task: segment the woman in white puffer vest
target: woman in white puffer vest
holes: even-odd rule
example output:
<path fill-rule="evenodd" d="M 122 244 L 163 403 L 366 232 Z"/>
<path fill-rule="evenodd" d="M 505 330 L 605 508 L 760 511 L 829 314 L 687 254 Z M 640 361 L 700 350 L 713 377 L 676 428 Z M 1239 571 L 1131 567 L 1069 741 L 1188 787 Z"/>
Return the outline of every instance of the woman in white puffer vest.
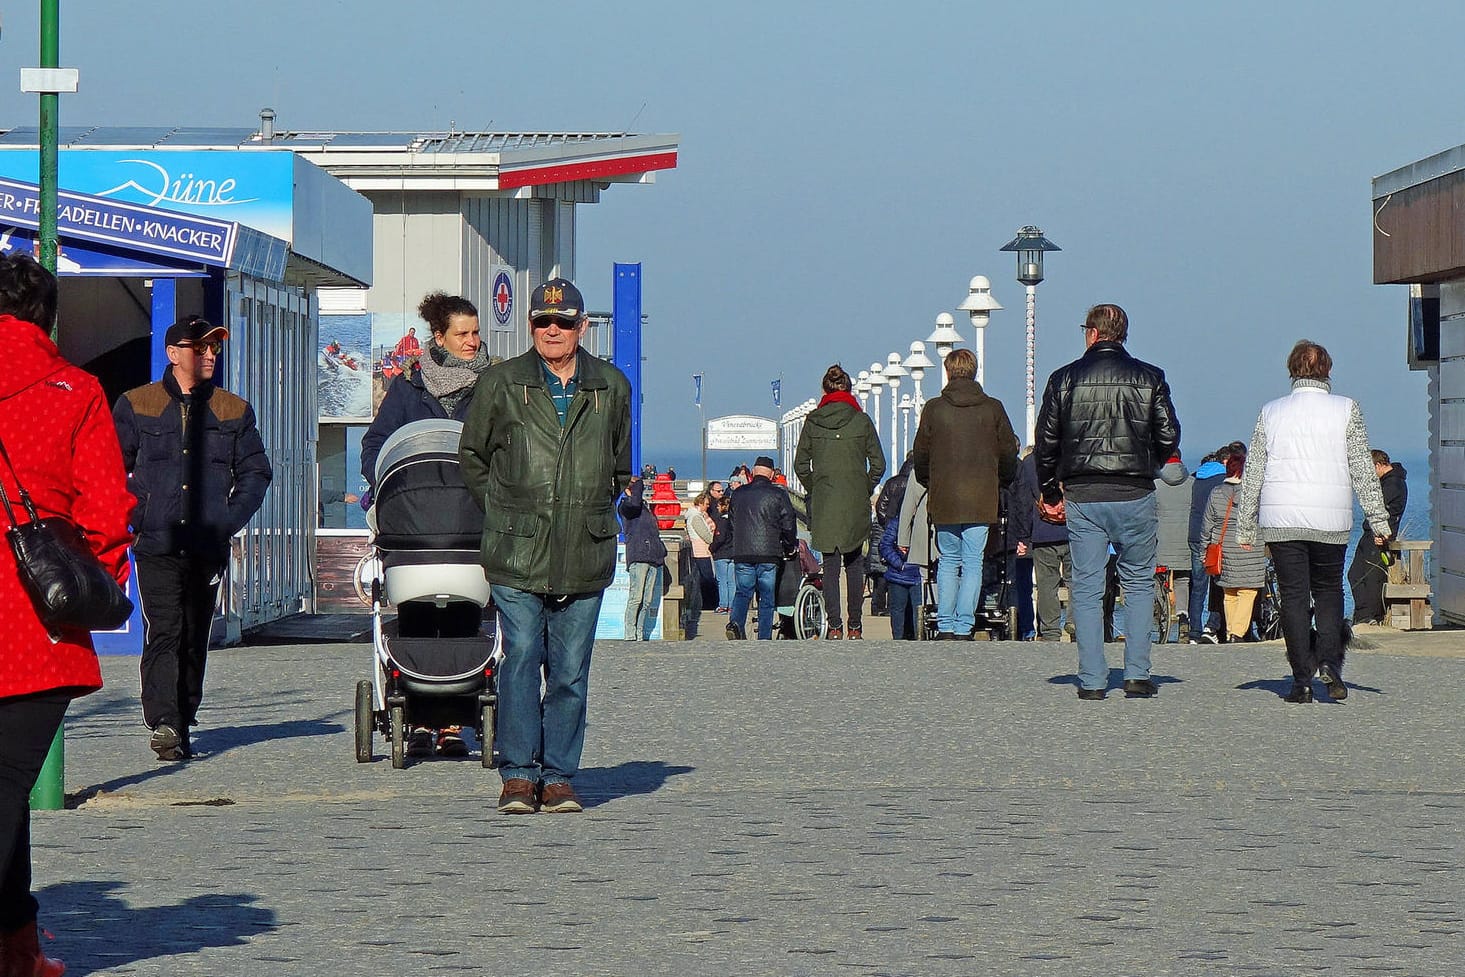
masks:
<path fill-rule="evenodd" d="M 1345 699 L 1348 691 L 1341 678 L 1344 657 L 1342 573 L 1352 526 L 1354 494 L 1372 526 L 1389 525 L 1361 411 L 1355 400 L 1330 393 L 1331 357 L 1323 346 L 1301 339 L 1286 360 L 1293 387 L 1289 395 L 1265 404 L 1258 417 L 1236 506 L 1238 542 L 1249 546 L 1259 540 L 1268 546 L 1277 573 L 1284 640 L 1294 685 L 1285 698 L 1292 703 L 1312 702 L 1312 675 L 1319 675 L 1333 700 Z"/>

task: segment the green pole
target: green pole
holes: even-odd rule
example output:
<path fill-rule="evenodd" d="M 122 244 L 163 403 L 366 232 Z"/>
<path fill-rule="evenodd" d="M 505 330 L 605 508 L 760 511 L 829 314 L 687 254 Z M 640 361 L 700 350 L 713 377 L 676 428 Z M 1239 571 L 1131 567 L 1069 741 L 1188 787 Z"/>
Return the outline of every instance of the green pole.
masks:
<path fill-rule="evenodd" d="M 30 806 L 32 810 L 61 810 L 64 806 L 63 770 L 64 766 L 64 726 L 58 729 L 35 786 L 30 794 Z"/>
<path fill-rule="evenodd" d="M 57 231 L 56 224 L 58 165 L 57 160 L 59 97 L 55 92 L 39 94 L 40 171 L 40 261 L 43 266 L 54 274 L 57 266 Z M 41 0 L 40 23 L 40 68 L 55 68 L 59 66 L 59 0 Z M 54 323 L 51 337 L 55 338 Z"/>
<path fill-rule="evenodd" d="M 43 266 L 54 274 L 57 267 L 58 95 L 54 93 L 41 93 L 40 98 L 40 261 Z M 58 810 L 64 807 L 64 725 L 57 732 L 36 784 L 30 796 L 30 807 L 35 810 Z M 41 0 L 40 23 L 40 42 L 41 68 L 59 67 L 59 0 Z M 51 339 L 56 341 L 57 329 L 54 321 L 51 325 Z"/>

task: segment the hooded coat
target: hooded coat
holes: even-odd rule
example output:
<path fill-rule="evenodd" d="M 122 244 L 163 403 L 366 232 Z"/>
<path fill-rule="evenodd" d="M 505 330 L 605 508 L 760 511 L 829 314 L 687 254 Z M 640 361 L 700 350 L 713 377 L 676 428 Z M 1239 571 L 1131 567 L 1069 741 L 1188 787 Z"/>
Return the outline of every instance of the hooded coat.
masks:
<path fill-rule="evenodd" d="M 871 534 L 871 495 L 886 471 L 886 459 L 872 421 L 847 392 L 827 393 L 819 407 L 806 417 L 795 454 L 794 471 L 806 490 L 812 547 L 822 553 L 861 551 Z"/>
<path fill-rule="evenodd" d="M 1002 403 L 986 394 L 975 379 L 952 377 L 940 395 L 924 406 L 911 454 L 914 460 L 914 476 L 928 488 L 927 509 L 932 525 L 993 524 L 999 519 L 999 491 L 1013 479 L 1017 469 L 1018 441 Z"/>
<path fill-rule="evenodd" d="M 8 316 L 0 316 L 0 343 L 7 351 L 6 369 L 0 373 L 0 437 L 15 471 L 0 461 L 0 477 L 18 520 L 25 522 L 16 482 L 25 487 L 42 518 L 64 516 L 82 529 L 94 555 L 121 585 L 128 579 L 129 514 L 133 506 L 114 425 L 99 383 L 93 376 L 65 361 L 41 328 Z M 4 627 L 0 629 L 0 698 L 65 688 L 83 694 L 101 688 L 101 676 L 89 632 L 67 631 L 53 644 L 22 588 L 11 547 L 0 544 L 0 607 L 4 608 Z M 0 508 L 0 525 L 9 523 Z"/>

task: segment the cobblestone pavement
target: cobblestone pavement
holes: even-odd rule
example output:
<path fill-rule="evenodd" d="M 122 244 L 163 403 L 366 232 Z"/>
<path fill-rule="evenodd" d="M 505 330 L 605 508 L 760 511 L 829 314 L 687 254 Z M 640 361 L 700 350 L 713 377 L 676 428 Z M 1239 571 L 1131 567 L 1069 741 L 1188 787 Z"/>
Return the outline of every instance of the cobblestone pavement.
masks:
<path fill-rule="evenodd" d="M 1465 961 L 1465 782 L 1458 715 L 1465 660 L 1376 651 L 1349 659 L 1347 702 L 1288 705 L 1280 646 L 1162 647 L 1156 653 L 1157 699 L 1080 702 L 1073 693 L 1073 645 L 727 642 L 715 634 L 696 641 L 597 646 L 580 816 L 496 816 L 497 777 L 474 760 L 432 760 L 394 771 L 378 737 L 377 760 L 360 766 L 352 760 L 352 688 L 370 659 L 363 644 L 229 649 L 213 653 L 198 760 L 181 765 L 155 762 L 139 720 L 135 659 L 104 659 L 108 689 L 74 704 L 67 726 L 67 783 L 75 809 L 35 815 L 36 885 L 53 950 L 78 975 L 589 974 L 798 975 L 1451 974 Z"/>

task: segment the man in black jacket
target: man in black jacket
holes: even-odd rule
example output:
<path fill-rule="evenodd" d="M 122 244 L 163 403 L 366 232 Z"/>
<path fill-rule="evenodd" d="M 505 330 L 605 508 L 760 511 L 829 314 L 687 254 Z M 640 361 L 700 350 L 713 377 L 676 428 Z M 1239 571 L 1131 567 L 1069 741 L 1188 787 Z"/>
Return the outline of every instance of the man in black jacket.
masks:
<path fill-rule="evenodd" d="M 1396 538 L 1407 502 L 1407 474 L 1402 464 L 1392 462 L 1386 452 L 1374 448 L 1372 456 L 1389 519 L 1388 532 L 1377 532 L 1366 520 L 1347 574 L 1354 602 L 1353 624 L 1383 624 L 1385 615 L 1384 590 L 1387 579 L 1387 565 L 1384 561 L 1384 552 L 1376 542 L 1376 537 Z"/>
<path fill-rule="evenodd" d="M 191 314 L 169 327 L 164 337 L 170 366 L 161 380 L 126 392 L 114 405 L 114 418 L 132 493 L 138 499 L 133 518 L 138 591 L 144 615 L 144 645 L 141 662 L 141 696 L 144 720 L 151 732 L 150 746 L 161 760 L 183 760 L 192 756 L 188 728 L 195 724 L 202 697 L 207 650 L 218 589 L 228 561 L 230 540 L 260 508 L 273 473 L 250 405 L 237 395 L 215 387 L 212 381 L 227 330 Z"/>
<path fill-rule="evenodd" d="M 1084 326 L 1087 350 L 1081 358 L 1059 369 L 1049 378 L 1037 421 L 1035 455 L 1041 494 L 1040 513 L 1047 519 L 1066 518 L 1073 572 L 1072 605 L 1079 653 L 1078 696 L 1084 699 L 1103 699 L 1107 687 L 1108 669 L 1103 647 L 1102 603 L 1109 545 L 1113 545 L 1127 602 L 1124 691 L 1127 697 L 1152 697 L 1158 689 L 1150 677 L 1151 602 L 1158 523 L 1153 481 L 1162 464 L 1179 451 L 1180 428 L 1163 371 L 1131 356 L 1124 348 L 1128 324 L 1126 313 L 1118 305 L 1102 304 L 1089 309 Z"/>
<path fill-rule="evenodd" d="M 775 463 L 767 455 L 755 459 L 751 482 L 733 491 L 729 516 L 733 537 L 732 546 L 737 588 L 725 631 L 729 639 L 742 640 L 746 638 L 745 625 L 754 592 L 758 595 L 758 639 L 770 640 L 777 605 L 775 591 L 778 566 L 797 546 L 795 515 L 788 490 L 771 482 Z"/>

